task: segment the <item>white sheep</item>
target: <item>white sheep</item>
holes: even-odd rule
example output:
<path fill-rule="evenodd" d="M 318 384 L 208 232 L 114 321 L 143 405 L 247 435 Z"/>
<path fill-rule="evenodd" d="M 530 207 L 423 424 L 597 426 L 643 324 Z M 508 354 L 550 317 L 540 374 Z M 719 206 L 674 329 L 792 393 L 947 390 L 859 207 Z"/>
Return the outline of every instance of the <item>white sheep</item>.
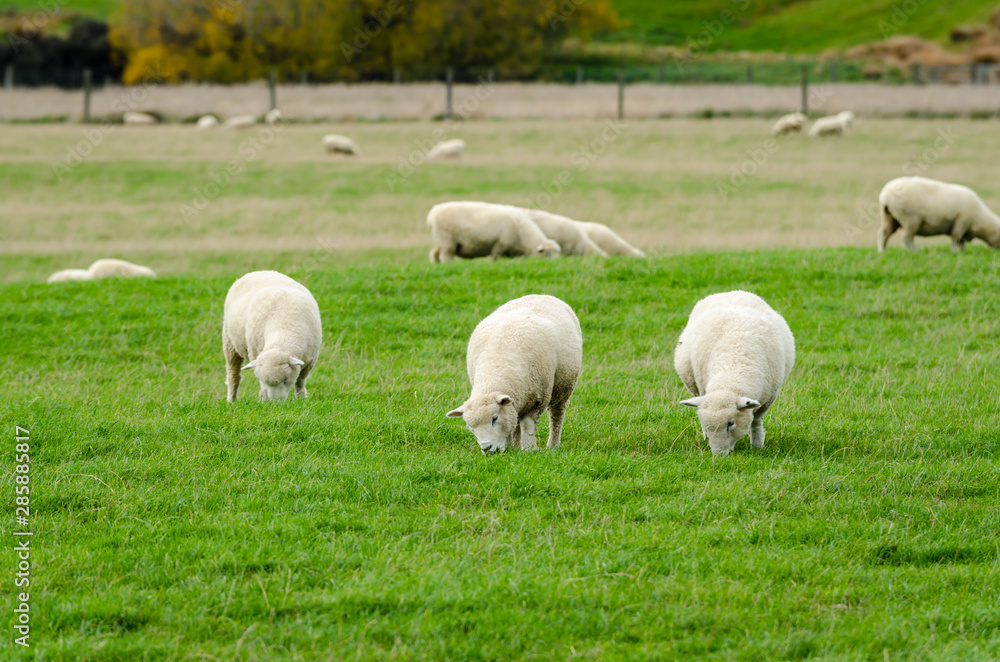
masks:
<path fill-rule="evenodd" d="M 361 152 L 357 144 L 351 138 L 337 134 L 327 134 L 322 139 L 322 144 L 328 153 L 342 153 L 350 155 L 360 156 Z"/>
<path fill-rule="evenodd" d="M 606 257 L 607 253 L 599 246 L 590 239 L 577 222 L 569 218 L 537 209 L 522 209 L 547 237 L 557 242 L 560 246 L 562 255 L 587 255 L 594 254 Z"/>
<path fill-rule="evenodd" d="M 951 247 L 954 252 L 964 250 L 964 244 L 974 239 L 981 239 L 994 248 L 1000 248 L 1000 217 L 989 209 L 979 196 L 971 189 L 964 186 L 921 177 L 902 177 L 890 180 L 880 192 L 879 201 L 884 216 L 877 237 L 878 252 L 884 252 L 887 240 L 898 229 L 902 228 L 902 242 L 909 250 L 917 252 L 914 236 L 950 235 Z"/>
<path fill-rule="evenodd" d="M 578 225 L 594 243 L 609 255 L 629 256 L 641 258 L 646 257 L 644 253 L 630 244 L 606 225 L 594 222 L 575 221 Z"/>
<path fill-rule="evenodd" d="M 508 448 L 536 449 L 536 428 L 539 417 L 548 409 L 550 426 L 547 449 L 559 447 L 565 412 L 582 368 L 582 333 L 579 321 L 571 307 L 558 298 L 546 295 L 529 295 L 507 302 L 479 323 L 473 332 L 467 349 L 467 369 L 472 388 L 469 398 L 459 407 L 448 413 L 447 417 L 461 417 L 475 436 L 483 453 L 504 451 Z"/>
<path fill-rule="evenodd" d="M 456 158 L 461 156 L 465 150 L 466 144 L 464 140 L 460 139 L 452 139 L 440 142 L 433 147 L 428 153 L 426 157 L 428 161 L 441 157 L 449 157 Z"/>
<path fill-rule="evenodd" d="M 146 277 L 155 278 L 157 274 L 150 268 L 123 260 L 111 258 L 105 258 L 94 261 L 87 270 L 79 269 L 68 269 L 55 272 L 47 279 L 47 283 L 93 280 L 112 277 Z"/>
<path fill-rule="evenodd" d="M 814 138 L 830 136 L 842 136 L 845 132 L 848 125 L 844 117 L 840 115 L 821 117 L 815 121 L 809 131 L 809 137 Z"/>
<path fill-rule="evenodd" d="M 289 277 L 274 271 L 259 271 L 249 273 L 235 281 L 229 290 L 224 304 L 223 351 L 227 366 L 227 398 L 230 403 L 236 400 L 242 370 L 253 369 L 260 383 L 260 397 L 265 400 L 284 401 L 294 386 L 297 397 L 307 397 L 305 383 L 317 359 L 322 340 L 321 318 L 317 303 L 307 288 Z"/>
<path fill-rule="evenodd" d="M 201 117 L 196 124 L 196 129 L 203 130 L 214 128 L 220 125 L 218 119 L 215 115 L 208 114 Z"/>
<path fill-rule="evenodd" d="M 764 416 L 777 399 L 781 388 L 793 368 L 795 355 L 794 338 L 785 320 L 760 297 L 744 291 L 734 291 L 707 296 L 696 304 L 679 339 L 674 358 L 675 367 L 686 387 L 695 397 L 682 401 L 684 405 L 696 407 L 703 432 L 714 454 L 729 454 L 736 442 L 749 432 L 752 446 L 762 448 L 765 437 L 763 422 Z"/>
<path fill-rule="evenodd" d="M 780 117 L 775 123 L 772 128 L 771 133 L 776 136 L 794 132 L 801 132 L 807 121 L 806 115 L 800 112 L 794 112 Z"/>
<path fill-rule="evenodd" d="M 245 114 L 231 117 L 227 119 L 222 123 L 221 128 L 225 130 L 240 129 L 246 129 L 254 126 L 257 122 L 256 118 L 253 115 Z"/>
<path fill-rule="evenodd" d="M 844 126 L 846 130 L 846 128 L 852 128 L 855 117 L 854 113 L 850 110 L 846 110 L 840 112 L 836 115 Z"/>
<path fill-rule="evenodd" d="M 132 126 L 143 125 L 150 125 L 155 124 L 159 121 L 155 116 L 147 113 L 134 111 L 129 111 L 124 113 L 122 118 L 123 124 Z"/>
<path fill-rule="evenodd" d="M 456 201 L 435 205 L 428 214 L 426 222 L 431 231 L 435 244 L 430 253 L 431 262 L 450 262 L 454 257 L 471 258 L 489 256 L 492 260 L 504 256 L 557 257 L 561 251 L 559 244 L 548 238 L 528 216 L 525 212 L 515 207 L 481 202 Z"/>
<path fill-rule="evenodd" d="M 283 113 L 280 109 L 275 108 L 270 110 L 265 114 L 264 118 L 264 122 L 268 125 L 274 125 L 283 122 L 285 119 Z"/>

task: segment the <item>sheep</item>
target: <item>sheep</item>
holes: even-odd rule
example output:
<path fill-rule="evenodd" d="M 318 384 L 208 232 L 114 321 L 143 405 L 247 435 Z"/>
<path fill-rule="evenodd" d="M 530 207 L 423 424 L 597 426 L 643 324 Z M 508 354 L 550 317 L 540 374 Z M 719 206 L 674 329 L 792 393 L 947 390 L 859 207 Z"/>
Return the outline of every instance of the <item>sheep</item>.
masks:
<path fill-rule="evenodd" d="M 106 258 L 97 260 L 91 264 L 88 270 L 92 279 L 96 279 L 112 277 L 146 277 L 155 278 L 156 274 L 151 268 L 144 266 L 135 264 L 124 260 L 112 258 Z"/>
<path fill-rule="evenodd" d="M 696 304 L 677 344 L 674 360 L 676 370 L 687 388 L 695 397 L 685 400 L 681 404 L 696 407 L 702 430 L 714 454 L 728 455 L 737 441 L 749 433 L 752 447 L 763 448 L 765 436 L 763 418 L 777 398 L 781 388 L 794 366 L 795 351 L 794 338 L 785 320 L 760 297 L 744 291 L 733 291 L 707 296 Z"/>
<path fill-rule="evenodd" d="M 466 144 L 464 140 L 460 139 L 451 139 L 436 144 L 428 153 L 426 157 L 428 161 L 433 160 L 439 157 L 449 157 L 456 158 L 461 156 L 465 150 Z"/>
<path fill-rule="evenodd" d="M 457 408 L 447 413 L 447 417 L 461 417 L 474 435 L 483 453 L 502 452 L 510 448 L 537 450 L 535 431 L 539 417 L 548 409 L 550 425 L 547 449 L 556 449 L 560 444 L 562 427 L 569 400 L 581 372 L 583 338 L 579 320 L 570 306 L 558 298 L 547 295 L 529 295 L 506 302 L 477 325 L 471 336 L 467 351 L 467 369 L 472 388 L 469 398 Z"/>
<path fill-rule="evenodd" d="M 429 254 L 432 263 L 453 261 L 454 257 L 471 258 L 488 256 L 494 260 L 502 256 L 557 257 L 561 252 L 559 244 L 548 238 L 528 216 L 525 212 L 515 207 L 481 202 L 458 201 L 442 203 L 434 206 L 427 215 L 426 223 L 431 230 L 435 245 Z"/>
<path fill-rule="evenodd" d="M 776 136 L 794 132 L 801 132 L 807 121 L 806 115 L 800 112 L 795 112 L 780 117 L 775 123 L 772 128 L 771 133 Z"/>
<path fill-rule="evenodd" d="M 123 260 L 111 258 L 105 258 L 94 261 L 87 270 L 77 269 L 68 269 L 56 272 L 49 276 L 47 283 L 53 283 L 71 281 L 93 280 L 112 277 L 145 277 L 156 278 L 156 273 L 150 268 Z"/>
<path fill-rule="evenodd" d="M 893 179 L 885 185 L 879 195 L 879 202 L 883 215 L 883 221 L 877 235 L 877 246 L 880 253 L 884 252 L 887 240 L 898 229 L 902 228 L 902 244 L 913 253 L 918 250 L 914 242 L 914 236 L 950 235 L 952 251 L 957 252 L 964 250 L 965 243 L 974 239 L 981 239 L 994 248 L 1000 248 L 1000 217 L 988 208 L 979 196 L 971 189 L 965 186 L 914 176 Z"/>
<path fill-rule="evenodd" d="M 315 299 L 306 287 L 285 275 L 274 271 L 249 272 L 234 282 L 225 299 L 222 333 L 223 351 L 227 366 L 227 401 L 235 402 L 241 378 L 241 370 L 252 369 L 260 383 L 260 396 L 262 400 L 285 401 L 294 385 L 296 397 L 307 398 L 305 383 L 317 359 L 322 339 L 322 329 L 319 309 Z"/>
<path fill-rule="evenodd" d="M 334 134 L 327 134 L 321 141 L 327 152 L 332 153 L 342 153 L 356 156 L 360 156 L 361 152 L 358 146 L 352 139 L 342 135 Z"/>
<path fill-rule="evenodd" d="M 264 117 L 264 122 L 268 125 L 273 125 L 281 123 L 285 121 L 283 113 L 280 109 L 274 108 L 267 112 Z"/>
<path fill-rule="evenodd" d="M 200 117 L 196 124 L 196 129 L 203 130 L 214 128 L 220 125 L 216 116 L 210 114 Z"/>
<path fill-rule="evenodd" d="M 593 222 L 575 221 L 579 226 L 593 242 L 609 255 L 617 255 L 644 258 L 645 254 L 640 250 L 634 247 L 604 224 Z"/>
<path fill-rule="evenodd" d="M 140 125 L 150 125 L 155 124 L 159 121 L 155 116 L 147 113 L 132 111 L 128 111 L 123 114 L 122 118 L 123 124 L 135 126 Z"/>
<path fill-rule="evenodd" d="M 73 268 L 58 271 L 50 275 L 47 280 L 48 284 L 71 281 L 84 281 L 92 279 L 90 272 L 84 269 Z"/>
<path fill-rule="evenodd" d="M 256 118 L 252 115 L 247 114 L 245 115 L 238 115 L 229 118 L 222 123 L 221 128 L 226 130 L 235 129 L 246 129 L 254 126 L 257 122 Z"/>
<path fill-rule="evenodd" d="M 607 253 L 589 238 L 579 225 L 573 219 L 536 209 L 526 209 L 522 209 L 547 237 L 557 242 L 563 255 L 585 255 L 596 254 L 607 258 Z"/>
<path fill-rule="evenodd" d="M 845 119 L 839 115 L 829 116 L 817 119 L 812 126 L 808 134 L 810 138 L 816 138 L 834 135 L 839 136 L 843 135 L 848 125 Z"/>
<path fill-rule="evenodd" d="M 841 123 L 844 125 L 845 129 L 852 128 L 855 117 L 853 111 L 846 110 L 838 113 L 836 117 L 840 119 Z"/>

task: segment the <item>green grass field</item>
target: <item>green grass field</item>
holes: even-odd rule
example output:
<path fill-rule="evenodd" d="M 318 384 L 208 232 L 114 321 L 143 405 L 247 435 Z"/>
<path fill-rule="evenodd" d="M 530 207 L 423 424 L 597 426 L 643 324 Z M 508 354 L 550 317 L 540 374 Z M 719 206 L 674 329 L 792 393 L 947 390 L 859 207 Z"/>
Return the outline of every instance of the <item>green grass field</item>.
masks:
<path fill-rule="evenodd" d="M 0 578 L 4 582 L 1 659 L 63 660 L 594 659 L 829 660 L 993 660 L 1000 657 L 999 467 L 1000 255 L 977 242 L 956 256 L 937 240 L 918 240 L 922 253 L 908 254 L 895 236 L 884 256 L 874 251 L 874 228 L 858 217 L 885 181 L 921 158 L 929 175 L 973 185 L 995 209 L 1000 190 L 991 175 L 1000 139 L 990 121 L 863 119 L 840 141 L 784 140 L 737 190 L 723 197 L 717 187 L 767 139 L 768 119 L 636 121 L 582 171 L 570 155 L 602 133 L 603 122 L 469 122 L 458 129 L 471 147 L 461 162 L 421 165 L 392 193 L 383 176 L 437 124 L 391 123 L 288 127 L 245 163 L 238 144 L 256 134 L 196 133 L 187 126 L 112 131 L 60 182 L 52 169 L 83 139 L 80 125 L 6 126 L 0 149 L 0 418 L 4 425 Z M 570 405 L 560 451 L 482 456 L 466 427 L 444 415 L 468 396 L 464 349 L 474 325 L 500 303 L 527 293 L 553 293 L 574 306 L 584 330 L 584 372 Z M 766 447 L 754 451 L 744 439 L 729 458 L 712 457 L 671 363 L 673 347 L 693 304 L 706 294 L 738 288 L 756 291 L 785 316 L 797 338 L 797 365 L 768 419 Z M 324 317 L 324 345 L 305 400 L 261 404 L 249 375 L 236 404 L 226 404 L 221 339 L 222 304 L 230 283 L 249 269 L 280 269 L 312 288 Z M 653 258 L 427 262 L 426 209 L 448 198 L 530 202 L 569 167 L 575 178 L 553 202 L 553 210 L 612 224 Z M 15 425 L 30 430 L 31 649 L 15 648 Z M 48 273 L 105 256 L 123 256 L 155 267 L 161 278 L 45 285 Z M 195 220 L 177 211 L 234 159 L 245 167 Z M 327 130 L 352 134 L 365 152 L 357 161 L 324 156 L 316 143 Z M 942 129 L 958 137 L 931 155 Z"/>

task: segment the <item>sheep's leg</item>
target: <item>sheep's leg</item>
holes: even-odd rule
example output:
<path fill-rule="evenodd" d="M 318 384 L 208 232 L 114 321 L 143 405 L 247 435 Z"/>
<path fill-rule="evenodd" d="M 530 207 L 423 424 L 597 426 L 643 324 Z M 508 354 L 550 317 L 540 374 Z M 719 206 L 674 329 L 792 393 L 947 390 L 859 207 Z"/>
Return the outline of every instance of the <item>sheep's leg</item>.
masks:
<path fill-rule="evenodd" d="M 918 247 L 914 244 L 914 238 L 915 236 L 913 232 L 906 229 L 904 229 L 901 239 L 904 246 L 910 251 L 915 253 L 919 251 Z"/>
<path fill-rule="evenodd" d="M 243 360 L 224 334 L 223 341 L 223 346 L 224 354 L 227 366 L 227 398 L 228 402 L 235 402 L 241 379 L 241 371 Z"/>
<path fill-rule="evenodd" d="M 764 417 L 769 407 L 762 406 L 755 411 L 753 420 L 751 425 L 750 436 L 751 443 L 754 448 L 761 448 L 764 446 L 765 432 L 763 425 Z"/>
<path fill-rule="evenodd" d="M 313 366 L 311 365 L 304 365 L 301 370 L 298 378 L 296 381 L 295 387 L 296 397 L 302 398 L 306 398 L 308 397 L 305 385 L 306 380 Z"/>
<path fill-rule="evenodd" d="M 435 245 L 431 250 L 429 256 L 431 263 L 437 263 L 441 262 L 441 250 L 440 246 Z"/>
<path fill-rule="evenodd" d="M 519 424 L 521 436 L 521 442 L 520 446 L 522 450 L 537 450 L 536 434 L 536 423 L 534 419 L 529 416 L 521 417 Z"/>
<path fill-rule="evenodd" d="M 900 226 L 899 222 L 888 212 L 888 209 L 883 209 L 883 221 L 878 233 L 878 252 L 881 253 L 885 251 L 887 240 Z"/>
<path fill-rule="evenodd" d="M 549 436 L 547 444 L 547 449 L 551 450 L 556 448 L 560 445 L 561 437 L 561 432 L 566 410 L 568 406 L 568 398 L 556 403 L 550 404 L 549 410 L 550 425 Z"/>
<path fill-rule="evenodd" d="M 959 238 L 951 237 L 951 248 L 952 252 L 956 253 L 963 252 L 964 250 L 965 241 L 964 238 Z"/>

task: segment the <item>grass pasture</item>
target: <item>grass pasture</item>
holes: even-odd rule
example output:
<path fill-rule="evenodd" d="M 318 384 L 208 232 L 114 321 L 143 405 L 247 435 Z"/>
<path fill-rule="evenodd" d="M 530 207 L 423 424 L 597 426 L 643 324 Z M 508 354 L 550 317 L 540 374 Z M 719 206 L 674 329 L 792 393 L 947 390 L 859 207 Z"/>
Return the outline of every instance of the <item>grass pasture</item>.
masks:
<path fill-rule="evenodd" d="M 1 315 L 0 416 L 7 431 L 0 481 L 14 485 L 14 425 L 31 430 L 32 649 L 5 644 L 0 658 L 47 660 L 592 659 L 833 660 L 988 660 L 1000 658 L 999 401 L 1000 255 L 976 243 L 957 256 L 936 240 L 912 256 L 894 239 L 881 257 L 857 212 L 908 162 L 931 149 L 940 128 L 960 136 L 928 164 L 928 174 L 975 186 L 995 208 L 1000 195 L 989 162 L 998 142 L 990 122 L 864 121 L 841 142 L 782 141 L 750 178 L 723 196 L 717 184 L 767 139 L 763 120 L 634 122 L 585 169 L 573 170 L 572 153 L 601 134 L 603 123 L 469 123 L 460 136 L 484 146 L 460 162 L 420 166 L 391 192 L 383 177 L 434 125 L 398 123 L 342 126 L 366 151 L 358 162 L 329 158 L 317 150 L 324 127 L 288 126 L 191 221 L 178 212 L 250 135 L 199 134 L 176 127 L 114 133 L 58 183 L 52 169 L 82 130 L 71 126 L 6 126 L 0 146 Z M 585 336 L 585 369 L 568 413 L 561 451 L 482 457 L 462 424 L 443 415 L 467 396 L 464 346 L 476 322 L 505 300 L 534 291 L 561 296 L 577 310 Z M 745 439 L 727 459 L 711 457 L 672 365 L 672 347 L 696 299 L 735 287 L 756 291 L 784 314 L 797 338 L 797 366 L 768 421 L 766 448 L 753 451 Z M 610 224 L 653 254 L 651 260 L 576 259 L 428 264 L 423 214 L 436 201 L 464 197 L 516 202 L 539 195 L 568 167 L 574 175 L 553 209 Z M 219 334 L 224 294 L 235 277 L 255 268 L 278 268 L 311 287 L 324 315 L 324 346 L 305 401 L 260 404 L 251 375 L 234 406 L 226 403 Z M 154 266 L 162 278 L 45 285 L 47 273 L 113 254 Z M 8 588 L 15 578 L 13 490 L 4 490 L 0 572 Z M 14 601 L 7 590 L 0 620 L 11 633 Z"/>

